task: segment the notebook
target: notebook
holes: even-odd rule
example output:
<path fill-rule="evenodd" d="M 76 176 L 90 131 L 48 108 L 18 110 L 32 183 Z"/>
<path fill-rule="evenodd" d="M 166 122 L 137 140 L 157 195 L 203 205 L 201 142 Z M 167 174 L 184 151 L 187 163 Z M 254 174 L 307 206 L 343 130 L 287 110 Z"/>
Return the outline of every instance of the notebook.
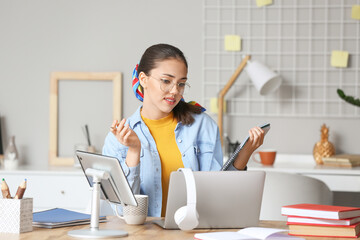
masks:
<path fill-rule="evenodd" d="M 235 160 L 237 156 L 249 139 L 251 137 L 247 136 L 236 149 L 234 152 L 224 165 L 222 166 L 221 171 L 226 171 Z M 270 123 L 265 123 L 267 124 L 260 125 L 259 127 L 264 130 L 264 131 L 265 136 L 270 129 Z"/>
<path fill-rule="evenodd" d="M 85 224 L 90 224 L 91 215 L 65 209 L 59 208 L 55 208 L 43 211 L 33 213 L 33 226 L 37 227 L 52 228 L 62 227 L 69 226 Z M 107 220 L 105 216 L 99 216 L 99 222 L 103 222 Z"/>
<path fill-rule="evenodd" d="M 265 177 L 265 172 L 261 171 L 213 171 L 209 172 L 203 171 L 193 172 L 197 191 L 197 210 L 199 214 L 199 224 L 196 228 L 240 228 L 258 225 Z M 166 212 L 164 219 L 153 221 L 158 225 L 166 229 L 179 229 L 174 219 L 174 215 L 177 209 L 186 205 L 186 189 L 185 180 L 182 172 L 172 172 L 170 176 L 169 188 Z"/>
<path fill-rule="evenodd" d="M 251 227 L 245 228 L 240 230 L 236 232 L 215 232 L 201 233 L 197 233 L 194 235 L 194 239 L 199 240 L 306 240 L 303 238 L 292 236 L 288 236 L 285 229 L 268 228 L 258 227 Z"/>

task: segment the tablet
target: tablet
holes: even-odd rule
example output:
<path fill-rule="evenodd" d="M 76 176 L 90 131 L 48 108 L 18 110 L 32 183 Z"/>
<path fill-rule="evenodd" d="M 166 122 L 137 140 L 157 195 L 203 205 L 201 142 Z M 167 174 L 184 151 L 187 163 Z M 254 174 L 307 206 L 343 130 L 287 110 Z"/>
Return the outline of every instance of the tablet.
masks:
<path fill-rule="evenodd" d="M 82 169 L 87 179 L 90 186 L 92 187 L 93 182 L 92 177 L 85 174 L 86 169 L 90 168 L 98 170 L 107 171 L 110 175 L 109 179 L 104 180 L 103 178 L 101 181 L 101 198 L 109 200 L 111 202 L 119 204 L 138 206 L 134 195 L 125 175 L 118 159 L 114 157 L 106 156 L 98 154 L 81 151 L 77 150 L 76 155 L 80 163 Z"/>
<path fill-rule="evenodd" d="M 228 160 L 223 166 L 221 169 L 221 171 L 224 171 L 228 169 L 231 164 L 233 164 L 234 161 L 241 150 L 247 142 L 249 140 L 249 136 L 247 136 L 236 149 L 229 159 Z M 264 137 L 270 129 L 270 123 L 268 123 L 258 126 L 263 129 L 265 133 L 264 132 Z"/>

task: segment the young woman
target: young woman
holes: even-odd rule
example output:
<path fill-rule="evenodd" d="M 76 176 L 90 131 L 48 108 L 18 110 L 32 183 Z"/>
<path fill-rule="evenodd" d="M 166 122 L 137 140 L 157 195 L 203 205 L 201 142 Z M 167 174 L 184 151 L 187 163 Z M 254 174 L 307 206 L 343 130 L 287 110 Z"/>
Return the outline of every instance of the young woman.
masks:
<path fill-rule="evenodd" d="M 104 155 L 114 156 L 119 159 L 134 194 L 145 194 L 149 196 L 149 216 L 165 216 L 165 211 L 170 173 L 181 167 L 190 168 L 194 171 L 213 171 L 220 170 L 223 162 L 223 158 L 218 127 L 214 120 L 203 112 L 203 108 L 199 104 L 186 103 L 183 98 L 184 92 L 188 90 L 189 86 L 187 77 L 188 67 L 184 54 L 176 47 L 165 44 L 158 44 L 150 47 L 145 51 L 139 63 L 134 70 L 133 77 L 133 89 L 137 98 L 143 103 L 132 116 L 119 122 L 115 120 L 112 125 L 110 131 L 105 140 L 103 151 Z M 264 131 L 257 126 L 249 130 L 250 139 L 238 156 L 230 170 L 244 170 L 251 154 L 263 143 Z"/>

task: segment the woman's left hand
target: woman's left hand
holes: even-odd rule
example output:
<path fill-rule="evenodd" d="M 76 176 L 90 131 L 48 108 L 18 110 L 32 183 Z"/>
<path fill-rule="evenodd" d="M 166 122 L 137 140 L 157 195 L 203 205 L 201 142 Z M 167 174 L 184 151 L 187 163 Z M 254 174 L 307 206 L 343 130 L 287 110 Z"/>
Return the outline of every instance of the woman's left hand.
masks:
<path fill-rule="evenodd" d="M 264 130 L 257 126 L 252 128 L 249 131 L 249 139 L 247 143 L 245 144 L 244 149 L 245 151 L 250 153 L 250 155 L 260 146 L 264 143 L 263 142 L 265 134 Z"/>
<path fill-rule="evenodd" d="M 264 130 L 259 127 L 254 127 L 249 130 L 249 138 L 247 142 L 239 153 L 239 154 L 234 162 L 234 167 L 240 170 L 244 169 L 245 168 L 250 157 L 257 148 L 263 144 L 263 142 L 265 134 Z"/>

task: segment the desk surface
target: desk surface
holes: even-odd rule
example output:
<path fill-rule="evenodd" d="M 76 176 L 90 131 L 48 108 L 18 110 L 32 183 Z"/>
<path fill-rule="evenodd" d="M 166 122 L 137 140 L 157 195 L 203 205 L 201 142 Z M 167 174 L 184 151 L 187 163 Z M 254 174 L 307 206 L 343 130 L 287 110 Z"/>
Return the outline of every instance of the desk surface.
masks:
<path fill-rule="evenodd" d="M 100 224 L 100 229 L 117 229 L 126 231 L 129 233 L 129 237 L 117 238 L 106 238 L 109 239 L 118 239 L 147 240 L 155 239 L 158 240 L 166 239 L 177 240 L 177 239 L 192 240 L 194 239 L 194 234 L 200 232 L 208 232 L 213 230 L 195 230 L 187 232 L 176 230 L 164 230 L 150 221 L 155 218 L 149 218 L 144 225 L 128 225 L 122 220 L 113 216 L 109 218 L 109 222 L 103 223 Z M 76 229 L 85 229 L 89 228 L 89 225 L 81 225 L 79 226 L 67 227 L 52 229 L 34 228 L 32 232 L 17 234 L 0 234 L 0 239 L 13 240 L 33 240 L 46 239 L 69 240 L 81 239 L 79 238 L 74 238 L 67 235 L 67 232 Z M 261 221 L 259 226 L 274 228 L 287 229 L 285 222 L 277 221 Z M 321 240 L 328 239 L 339 240 L 343 238 L 331 238 L 313 237 L 309 237 L 308 240 Z M 236 231 L 236 229 L 217 229 L 214 231 Z"/>
<path fill-rule="evenodd" d="M 281 154 L 277 154 L 275 162 L 273 166 L 264 166 L 260 164 L 256 163 L 250 159 L 248 165 L 249 169 L 257 170 L 274 171 L 290 172 L 295 173 L 299 173 L 327 175 L 341 175 L 360 176 L 360 167 L 349 168 L 329 167 L 320 165 L 316 165 L 315 161 L 312 155 L 303 155 Z M 72 166 L 68 167 L 50 166 L 34 166 L 28 165 L 26 166 L 21 166 L 15 170 L 8 170 L 0 169 L 0 173 L 5 174 L 23 174 L 25 175 L 29 173 L 39 175 L 46 175 L 50 173 L 56 175 L 77 175 L 84 176 L 81 168 Z"/>

